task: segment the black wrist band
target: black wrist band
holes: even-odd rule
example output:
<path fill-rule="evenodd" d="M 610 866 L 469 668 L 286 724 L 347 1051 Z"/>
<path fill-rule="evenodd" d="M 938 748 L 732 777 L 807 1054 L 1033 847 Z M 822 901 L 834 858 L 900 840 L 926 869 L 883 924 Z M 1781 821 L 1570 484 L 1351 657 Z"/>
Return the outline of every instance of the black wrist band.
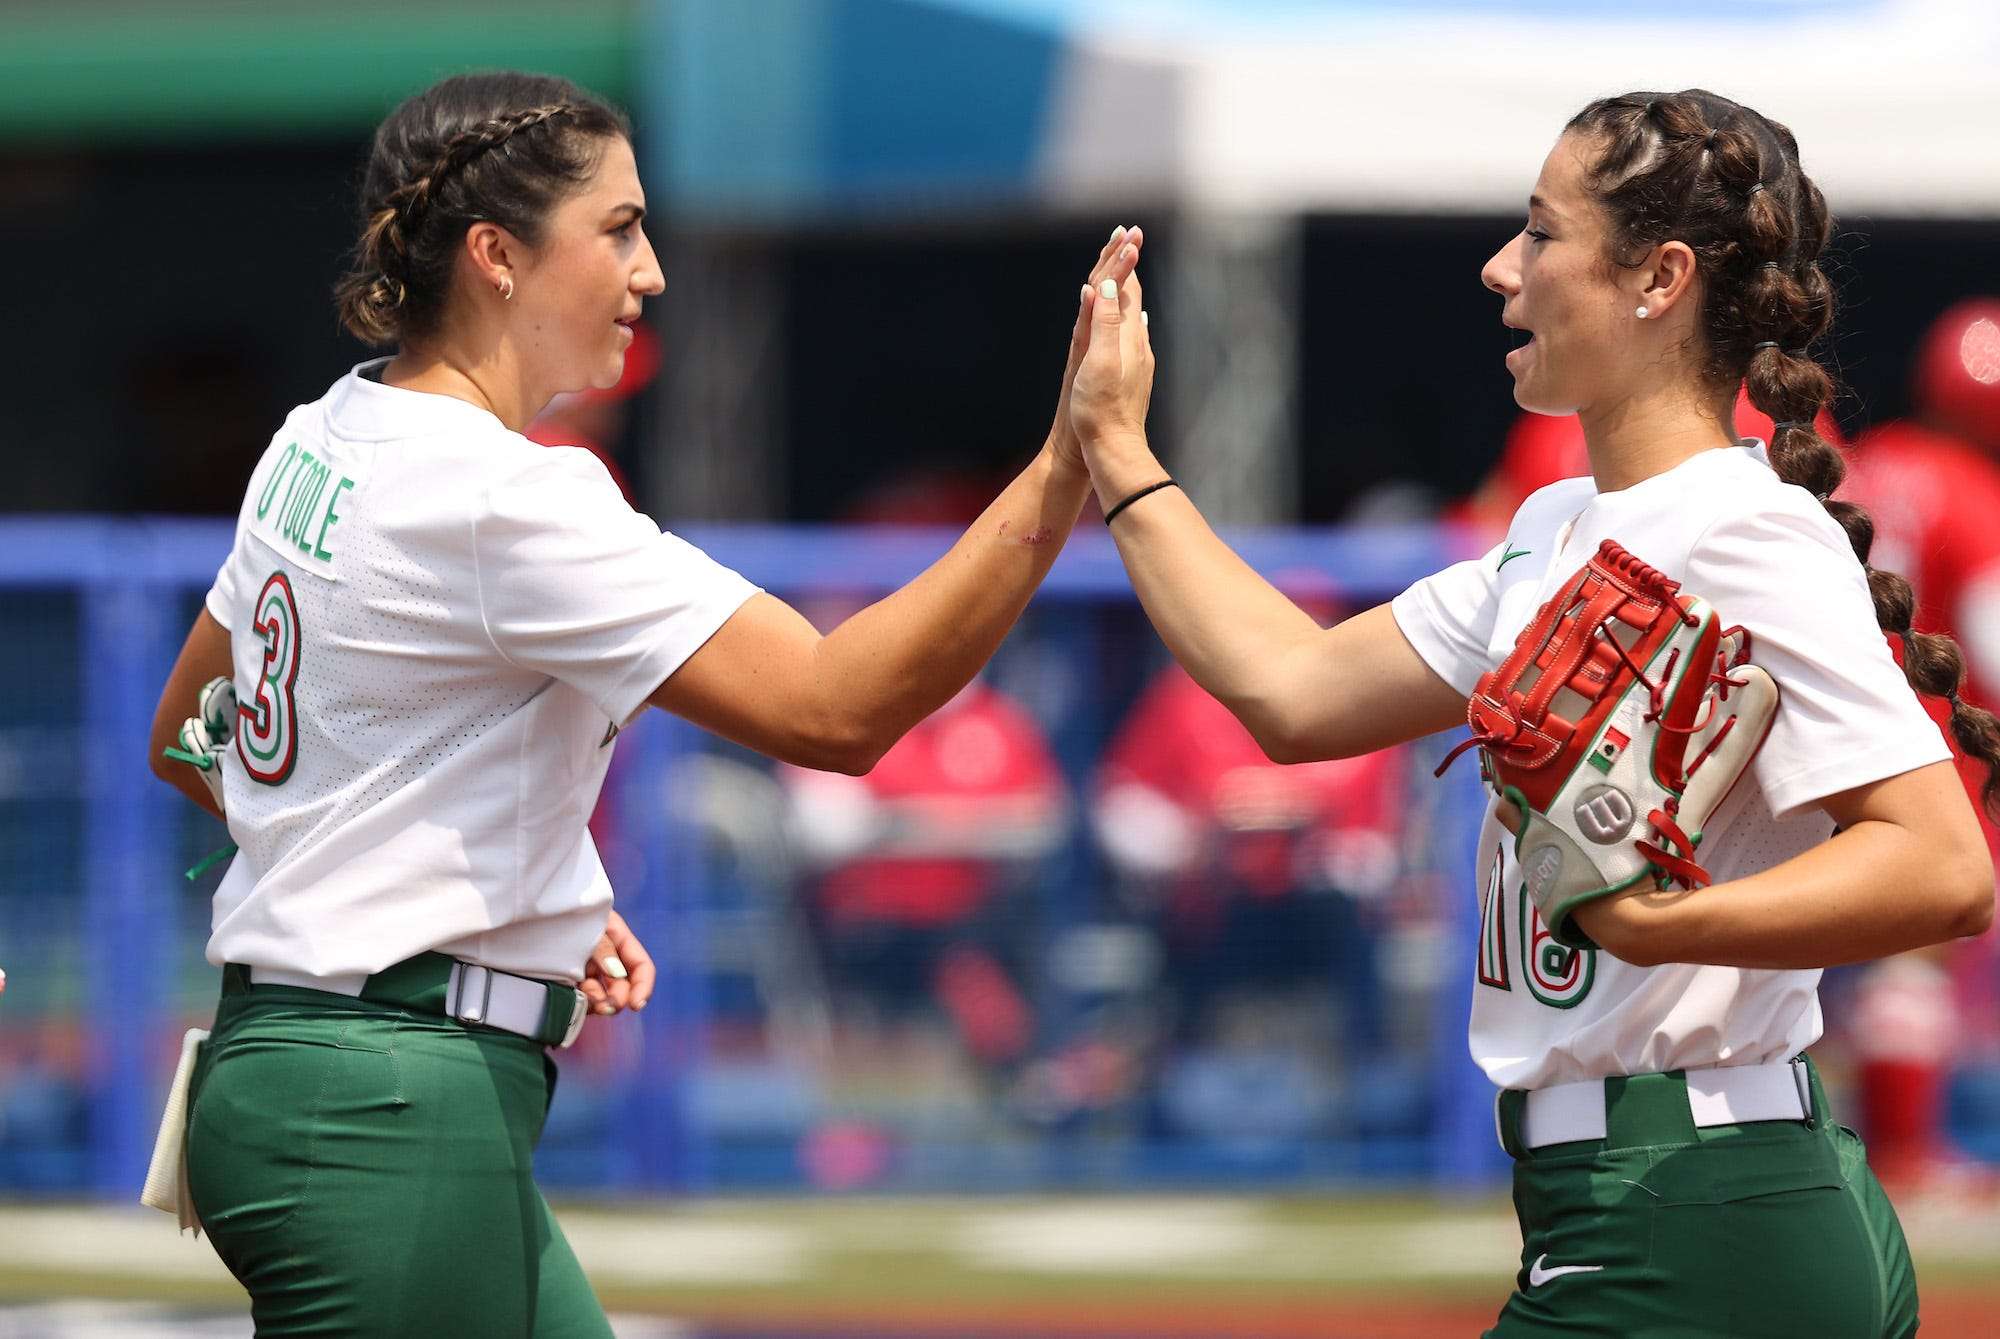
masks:
<path fill-rule="evenodd" d="M 1166 488 L 1177 486 L 1176 481 L 1171 478 L 1167 478 L 1133 492 L 1110 508 L 1104 515 L 1104 522 L 1108 527 L 1114 518 L 1133 503 L 1148 495 Z"/>

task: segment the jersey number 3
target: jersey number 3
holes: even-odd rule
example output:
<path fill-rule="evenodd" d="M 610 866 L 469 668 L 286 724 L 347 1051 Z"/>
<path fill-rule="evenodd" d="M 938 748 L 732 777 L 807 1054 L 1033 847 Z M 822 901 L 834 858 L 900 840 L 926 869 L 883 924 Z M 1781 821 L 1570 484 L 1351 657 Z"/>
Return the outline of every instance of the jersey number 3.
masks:
<path fill-rule="evenodd" d="M 296 601 L 286 573 L 278 570 L 269 577 L 258 595 L 253 628 L 264 643 L 264 657 L 253 700 L 240 703 L 235 741 L 240 759 L 248 774 L 259 782 L 274 786 L 282 784 L 290 777 L 297 757 L 297 713 L 293 692 L 300 666 L 300 623 Z"/>

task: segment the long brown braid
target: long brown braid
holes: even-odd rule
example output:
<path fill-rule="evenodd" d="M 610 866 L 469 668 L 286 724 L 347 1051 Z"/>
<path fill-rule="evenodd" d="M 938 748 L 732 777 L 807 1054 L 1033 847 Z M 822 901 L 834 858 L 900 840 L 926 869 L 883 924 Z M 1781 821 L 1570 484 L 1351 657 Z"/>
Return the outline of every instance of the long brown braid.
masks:
<path fill-rule="evenodd" d="M 1752 404 L 1775 421 L 1770 458 L 1778 477 L 1812 492 L 1841 526 L 1865 567 L 1873 541 L 1874 524 L 1862 506 L 1833 498 L 1846 472 L 1841 453 L 1817 433 L 1813 423 L 1834 393 L 1834 381 L 1811 351 L 1832 326 L 1834 290 L 1818 260 L 1832 238 L 1832 222 L 1821 191 L 1801 169 L 1796 139 L 1787 128 L 1738 103 L 1700 89 L 1678 93 L 1634 93 L 1593 102 L 1574 117 L 1566 129 L 1596 137 L 1591 184 L 1610 221 L 1614 264 L 1670 238 L 1684 242 L 1697 255 L 1707 373 L 1720 400 L 1745 383 Z M 1915 597 L 1905 577 L 1868 566 L 1868 579 L 1878 624 L 1901 641 L 1905 676 L 1917 691 L 1950 700 L 1950 730 L 1961 751 L 1987 765 L 1983 796 L 1988 813 L 2000 815 L 2000 719 L 1959 696 L 1965 673 L 1962 653 L 1951 636 L 1912 629 Z"/>
<path fill-rule="evenodd" d="M 606 138 L 627 136 L 630 129 L 620 113 L 566 81 L 550 77 L 507 72 L 449 78 L 400 104 L 377 130 L 361 190 L 362 224 L 351 267 L 334 289 L 342 325 L 365 343 L 382 344 L 432 332 L 443 314 L 457 243 L 473 221 L 493 220 L 533 245 L 550 208 L 595 170 Z"/>

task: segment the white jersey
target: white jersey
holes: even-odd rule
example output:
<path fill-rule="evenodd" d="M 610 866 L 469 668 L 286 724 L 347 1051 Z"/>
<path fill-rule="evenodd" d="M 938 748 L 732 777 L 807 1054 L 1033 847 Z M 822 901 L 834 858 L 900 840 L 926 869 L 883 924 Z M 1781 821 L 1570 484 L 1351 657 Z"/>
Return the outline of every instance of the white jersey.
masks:
<path fill-rule="evenodd" d="M 231 635 L 239 715 L 236 745 L 222 763 L 229 831 L 241 849 L 216 894 L 207 958 L 325 976 L 370 973 L 429 949 L 520 974 L 575 980 L 604 926 L 612 892 L 586 826 L 607 769 L 617 728 L 756 591 L 750 584 L 632 510 L 588 451 L 538 446 L 469 402 L 380 384 L 381 360 L 359 366 L 318 401 L 293 410 L 254 471 L 239 516 L 234 545 L 205 603 Z"/>
<path fill-rule="evenodd" d="M 1610 538 L 1715 606 L 1725 625 L 1742 624 L 1752 635 L 1751 660 L 1773 675 L 1781 701 L 1767 741 L 1741 782 L 1706 826 L 1699 857 L 1719 883 L 1767 869 L 1827 839 L 1833 825 L 1816 803 L 1828 796 L 1950 757 L 1878 631 L 1865 575 L 1841 529 L 1809 492 L 1778 480 L 1757 442 L 1741 449 L 1712 449 L 1624 490 L 1599 494 L 1588 477 L 1545 486 L 1521 504 L 1500 547 L 1413 585 L 1392 602 L 1393 615 L 1418 654 L 1454 688 L 1469 695 L 1480 675 L 1502 662 L 1541 605 Z M 1510 838 L 1489 806 L 1476 853 L 1481 931 L 1470 1030 L 1473 1057 L 1500 1087 L 1531 1088 L 1607 1076 L 1783 1060 L 1819 1038 L 1818 970 L 1779 971 L 1675 964 L 1641 969 L 1597 950 L 1571 951 L 1553 942 L 1525 892 Z"/>

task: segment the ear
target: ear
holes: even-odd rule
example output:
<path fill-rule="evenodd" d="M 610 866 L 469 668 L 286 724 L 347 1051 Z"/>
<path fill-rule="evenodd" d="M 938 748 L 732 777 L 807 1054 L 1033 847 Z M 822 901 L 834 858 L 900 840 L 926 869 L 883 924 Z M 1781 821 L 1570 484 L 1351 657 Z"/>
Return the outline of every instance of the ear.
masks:
<path fill-rule="evenodd" d="M 1690 292 L 1693 286 L 1697 267 L 1695 254 L 1685 242 L 1672 240 L 1657 245 L 1636 272 L 1641 288 L 1637 301 L 1646 307 L 1652 319 L 1657 320 L 1665 315 Z"/>
<path fill-rule="evenodd" d="M 521 242 L 503 226 L 488 220 L 480 220 L 467 230 L 464 246 L 476 277 L 484 287 L 496 291 L 503 287 L 503 280 L 514 280 L 518 266 L 526 259 Z"/>

